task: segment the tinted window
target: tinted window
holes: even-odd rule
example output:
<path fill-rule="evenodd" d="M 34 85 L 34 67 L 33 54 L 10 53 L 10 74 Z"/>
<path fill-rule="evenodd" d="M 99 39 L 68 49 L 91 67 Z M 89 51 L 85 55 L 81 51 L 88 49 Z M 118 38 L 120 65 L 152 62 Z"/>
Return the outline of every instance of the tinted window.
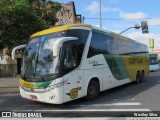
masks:
<path fill-rule="evenodd" d="M 63 54 L 62 58 L 61 67 L 63 71 L 63 74 L 65 74 L 71 71 L 80 65 L 80 63 L 82 56 L 82 51 L 80 51 L 82 47 L 81 46 L 80 41 L 76 41 L 78 40 L 74 41 L 67 41 L 63 43 L 63 48 L 62 52 L 63 50 L 62 56 Z"/>
<path fill-rule="evenodd" d="M 89 33 L 90 32 L 86 30 L 76 29 L 73 29 L 66 31 L 66 35 L 64 36 L 69 37 L 77 37 L 79 41 L 81 41 L 84 45 L 86 43 Z"/>
<path fill-rule="evenodd" d="M 128 52 L 128 41 L 120 40 L 118 40 L 118 46 L 119 46 L 118 50 L 118 54 L 127 54 Z"/>
<path fill-rule="evenodd" d="M 134 55 L 138 56 L 136 55 L 146 56 L 148 52 L 148 48 L 146 46 L 133 41 L 129 41 L 121 38 L 115 37 L 112 36 L 105 33 L 103 33 L 99 31 L 94 30 L 92 33 L 92 36 L 90 45 L 88 55 L 88 57 L 91 57 L 98 54 L 111 54 L 128 55 Z"/>
<path fill-rule="evenodd" d="M 116 39 L 113 38 L 113 37 L 106 35 L 106 45 L 107 53 L 112 54 L 114 54 L 115 50 L 114 52 L 114 48 L 116 47 Z"/>
<path fill-rule="evenodd" d="M 103 33 L 99 33 L 94 31 L 92 32 L 92 36 L 89 50 L 88 55 L 88 57 L 94 56 L 94 55 L 106 53 L 107 50 L 106 45 L 106 37 Z"/>
<path fill-rule="evenodd" d="M 119 39 L 115 38 L 113 39 L 114 43 L 112 46 L 113 46 L 112 53 L 113 54 L 118 54 L 118 40 Z"/>
<path fill-rule="evenodd" d="M 76 47 L 71 46 L 67 46 L 66 48 L 65 46 L 64 57 L 64 62 L 63 63 L 64 69 L 68 69 L 73 68 L 77 66 L 77 52 Z"/>

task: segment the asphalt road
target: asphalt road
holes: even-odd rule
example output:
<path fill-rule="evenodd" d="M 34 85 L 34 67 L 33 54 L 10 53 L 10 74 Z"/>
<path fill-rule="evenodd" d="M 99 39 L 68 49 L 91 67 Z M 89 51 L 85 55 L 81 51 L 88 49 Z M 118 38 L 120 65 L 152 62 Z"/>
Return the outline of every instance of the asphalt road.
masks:
<path fill-rule="evenodd" d="M 83 98 L 60 105 L 56 105 L 37 102 L 36 102 L 21 98 L 20 94 L 18 93 L 0 94 L 0 111 L 24 112 L 38 112 L 42 113 L 46 116 L 63 117 L 79 117 L 86 116 L 88 117 L 93 116 L 91 117 L 98 116 L 110 116 L 108 117 L 115 116 L 131 116 L 136 112 L 151 112 L 160 111 L 160 71 L 155 71 L 157 72 L 151 72 L 149 77 L 144 80 L 143 83 L 137 84 L 133 84 L 133 83 L 125 85 L 112 89 L 106 91 L 101 93 L 98 99 L 97 99 L 93 101 L 85 101 Z"/>
<path fill-rule="evenodd" d="M 0 78 L 0 94 L 15 93 L 19 93 L 19 79 L 21 78 L 15 77 L 6 77 L 4 78 Z"/>

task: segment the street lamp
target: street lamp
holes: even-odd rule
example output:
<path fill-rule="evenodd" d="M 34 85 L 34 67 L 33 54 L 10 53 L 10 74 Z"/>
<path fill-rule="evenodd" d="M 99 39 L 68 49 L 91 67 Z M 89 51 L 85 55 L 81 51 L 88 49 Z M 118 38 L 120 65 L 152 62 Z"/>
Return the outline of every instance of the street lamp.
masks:
<path fill-rule="evenodd" d="M 123 31 L 118 34 L 121 34 L 128 30 L 132 28 L 138 29 L 142 26 L 136 25 L 131 27 L 130 27 Z"/>

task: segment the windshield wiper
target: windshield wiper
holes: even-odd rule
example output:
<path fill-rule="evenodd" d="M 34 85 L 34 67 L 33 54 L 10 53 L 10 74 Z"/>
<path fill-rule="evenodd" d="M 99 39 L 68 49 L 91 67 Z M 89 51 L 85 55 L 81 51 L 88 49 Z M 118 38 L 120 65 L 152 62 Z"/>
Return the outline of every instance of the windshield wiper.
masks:
<path fill-rule="evenodd" d="M 25 79 L 27 77 L 25 76 L 29 74 L 28 73 L 31 67 L 31 63 L 28 68 L 24 68 L 26 69 L 24 75 L 23 75 Z M 26 63 L 25 62 L 25 64 L 26 64 Z"/>
<path fill-rule="evenodd" d="M 33 63 L 34 69 L 34 76 L 36 72 L 37 63 L 38 57 L 38 50 L 36 53 L 35 59 Z"/>
<path fill-rule="evenodd" d="M 40 74 L 39 74 L 42 81 L 42 82 L 46 82 L 45 81 L 44 77 Z"/>
<path fill-rule="evenodd" d="M 37 63 L 37 59 L 38 57 L 36 55 L 34 62 L 33 63 L 34 69 L 33 73 L 34 71 L 34 76 L 36 72 Z"/>

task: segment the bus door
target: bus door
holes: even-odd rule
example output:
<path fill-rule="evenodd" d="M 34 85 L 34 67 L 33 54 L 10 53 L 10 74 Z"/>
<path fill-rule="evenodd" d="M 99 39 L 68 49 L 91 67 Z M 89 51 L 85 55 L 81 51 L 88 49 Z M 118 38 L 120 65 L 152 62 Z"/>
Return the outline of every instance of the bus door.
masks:
<path fill-rule="evenodd" d="M 73 44 L 66 44 L 68 45 L 64 45 L 64 53 L 63 57 L 64 55 L 63 62 L 63 70 L 64 78 L 63 76 L 64 86 L 64 101 L 68 101 L 72 99 L 76 99 L 78 96 L 78 91 L 82 88 L 78 87 L 79 82 L 78 84 L 78 71 L 76 70 L 77 66 L 77 49 L 75 45 Z"/>

